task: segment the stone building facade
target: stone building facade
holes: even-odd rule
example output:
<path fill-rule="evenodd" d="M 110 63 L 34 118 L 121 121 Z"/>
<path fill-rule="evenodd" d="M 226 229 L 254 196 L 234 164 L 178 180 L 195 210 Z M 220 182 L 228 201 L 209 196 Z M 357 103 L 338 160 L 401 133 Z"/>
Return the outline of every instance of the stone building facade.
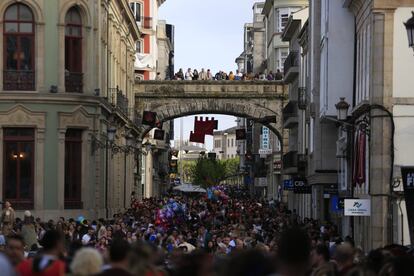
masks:
<path fill-rule="evenodd" d="M 127 138 L 133 139 L 138 133 L 132 109 L 135 105 L 133 93 L 134 79 L 135 42 L 140 33 L 126 0 L 107 1 L 75 0 L 6 0 L 0 2 L 0 50 L 5 58 L 0 60 L 0 106 L 0 171 L 1 179 L 0 191 L 3 201 L 9 200 L 17 211 L 32 210 L 34 215 L 46 219 L 62 216 L 71 217 L 82 215 L 86 217 L 97 217 L 108 216 L 128 206 L 131 192 L 134 188 L 134 155 L 127 150 L 126 143 Z M 112 132 L 114 139 L 109 141 Z"/>
<path fill-rule="evenodd" d="M 375 248 L 392 243 L 399 243 L 410 244 L 405 208 L 405 203 L 403 198 L 396 199 L 398 191 L 402 191 L 401 187 L 393 188 L 393 183 L 401 177 L 400 167 L 405 166 L 412 166 L 414 163 L 411 152 L 413 138 L 411 130 L 413 125 L 413 107 L 412 96 L 414 61 L 412 50 L 408 46 L 406 30 L 403 24 L 411 17 L 411 13 L 414 9 L 414 1 L 410 0 L 389 1 L 381 0 L 348 0 L 343 3 L 345 8 L 352 12 L 355 18 L 356 42 L 355 90 L 351 108 L 355 122 L 359 127 L 363 122 L 368 122 L 368 131 L 366 139 L 364 181 L 354 185 L 353 195 L 360 198 L 371 199 L 371 216 L 367 217 L 355 218 L 353 222 L 356 242 L 366 248 Z M 395 125 L 395 133 L 393 137 L 390 117 L 382 110 L 373 106 L 381 106 L 391 112 Z M 355 138 L 350 138 L 356 143 L 361 143 Z M 402 209 L 397 208 L 401 199 Z M 392 155 L 394 151 L 395 156 L 393 161 Z"/>

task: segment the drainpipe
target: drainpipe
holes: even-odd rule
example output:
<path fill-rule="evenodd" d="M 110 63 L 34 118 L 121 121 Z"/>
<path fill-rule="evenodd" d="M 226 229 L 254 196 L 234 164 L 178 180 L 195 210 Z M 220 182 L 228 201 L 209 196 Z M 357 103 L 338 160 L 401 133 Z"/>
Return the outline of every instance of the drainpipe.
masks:
<path fill-rule="evenodd" d="M 124 198 L 123 196 L 124 203 L 124 207 L 126 210 L 126 194 L 127 180 L 127 176 L 126 178 L 127 171 L 126 167 L 127 163 L 127 154 L 128 153 L 124 152 Z"/>
<path fill-rule="evenodd" d="M 106 217 L 107 219 L 109 215 L 108 202 L 108 182 L 109 174 L 108 170 L 109 166 L 109 142 L 110 141 L 106 140 L 106 156 L 105 173 L 105 205 L 106 213 Z"/>

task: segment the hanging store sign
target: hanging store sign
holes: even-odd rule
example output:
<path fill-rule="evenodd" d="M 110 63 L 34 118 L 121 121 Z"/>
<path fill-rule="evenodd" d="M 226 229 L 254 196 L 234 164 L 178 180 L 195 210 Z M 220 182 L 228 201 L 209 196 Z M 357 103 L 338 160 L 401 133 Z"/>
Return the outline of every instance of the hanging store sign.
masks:
<path fill-rule="evenodd" d="M 262 156 L 263 155 L 268 155 L 272 154 L 272 149 L 259 149 L 258 153 Z"/>
<path fill-rule="evenodd" d="M 266 150 L 270 148 L 269 142 L 270 142 L 269 136 L 270 132 L 269 128 L 268 128 L 264 126 L 262 128 L 262 141 L 261 141 L 262 143 L 261 148 Z"/>
<path fill-rule="evenodd" d="M 258 187 L 267 187 L 267 178 L 265 177 L 257 177 L 259 178 L 255 178 L 255 186 Z"/>
<path fill-rule="evenodd" d="M 344 204 L 344 215 L 347 216 L 370 216 L 371 214 L 371 200 L 369 199 L 345 199 Z"/>
<path fill-rule="evenodd" d="M 414 167 L 402 167 L 401 169 L 401 173 L 403 180 L 403 184 L 405 201 L 408 223 L 411 242 L 411 244 L 414 239 Z"/>
<path fill-rule="evenodd" d="M 283 188 L 284 190 L 293 191 L 294 187 L 293 184 L 293 180 L 291 179 L 287 179 L 289 180 L 284 180 L 283 183 Z"/>
<path fill-rule="evenodd" d="M 305 179 L 296 179 L 294 180 L 293 181 L 294 189 L 293 189 L 295 194 L 311 194 L 312 192 L 312 190 L 311 185 L 308 185 Z"/>

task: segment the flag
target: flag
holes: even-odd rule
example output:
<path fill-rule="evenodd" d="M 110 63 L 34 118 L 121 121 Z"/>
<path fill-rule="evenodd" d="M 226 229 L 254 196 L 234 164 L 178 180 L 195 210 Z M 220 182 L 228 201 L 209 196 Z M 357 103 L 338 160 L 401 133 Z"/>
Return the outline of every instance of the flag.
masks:
<path fill-rule="evenodd" d="M 197 133 L 193 133 L 191 130 L 190 135 L 190 142 L 200 143 L 204 144 L 205 142 L 205 135 L 203 134 Z"/>

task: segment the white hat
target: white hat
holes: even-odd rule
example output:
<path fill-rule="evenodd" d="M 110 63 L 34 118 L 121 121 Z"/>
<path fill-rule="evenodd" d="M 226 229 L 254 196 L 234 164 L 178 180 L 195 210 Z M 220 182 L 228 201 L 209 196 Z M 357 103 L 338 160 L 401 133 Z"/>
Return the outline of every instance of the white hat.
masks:
<path fill-rule="evenodd" d="M 28 210 L 27 209 L 24 213 L 24 216 L 27 217 L 31 217 L 31 212 Z"/>

